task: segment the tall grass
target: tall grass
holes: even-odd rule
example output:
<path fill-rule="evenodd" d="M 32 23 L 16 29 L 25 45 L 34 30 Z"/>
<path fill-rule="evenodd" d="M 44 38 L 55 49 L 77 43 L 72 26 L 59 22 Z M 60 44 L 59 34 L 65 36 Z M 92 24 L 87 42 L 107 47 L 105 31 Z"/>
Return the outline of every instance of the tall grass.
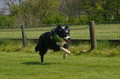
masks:
<path fill-rule="evenodd" d="M 119 50 L 120 46 L 120 45 L 117 45 L 117 46 L 113 44 L 109 43 L 111 42 L 105 41 L 98 41 L 97 44 L 97 48 L 91 51 L 88 51 L 92 48 L 89 46 L 91 46 L 89 42 L 87 42 L 75 44 L 70 43 L 69 48 L 69 49 L 71 52 L 71 54 L 78 55 L 84 54 L 88 55 L 97 56 L 113 56 L 120 55 L 120 51 L 119 53 L 120 49 Z M 35 50 L 34 49 L 37 44 L 36 43 L 31 41 L 27 41 L 27 46 L 25 47 L 23 47 L 23 45 L 22 41 L 18 40 L 19 41 L 11 40 L 0 40 L 0 51 L 11 52 L 24 52 L 33 53 Z"/>
<path fill-rule="evenodd" d="M 29 41 L 27 41 L 27 47 L 23 47 L 23 42 L 19 40 L 15 41 L 16 40 L 0 40 L 0 51 L 11 52 L 34 52 L 35 43 L 33 43 Z"/>
<path fill-rule="evenodd" d="M 108 41 L 98 41 L 97 44 L 98 42 L 97 47 L 98 45 L 97 49 L 92 50 L 91 54 L 101 56 L 108 56 L 109 57 L 116 56 L 120 55 L 120 51 L 119 53 L 120 49 L 119 50 L 120 46 L 120 45 L 115 45 L 113 44 Z"/>

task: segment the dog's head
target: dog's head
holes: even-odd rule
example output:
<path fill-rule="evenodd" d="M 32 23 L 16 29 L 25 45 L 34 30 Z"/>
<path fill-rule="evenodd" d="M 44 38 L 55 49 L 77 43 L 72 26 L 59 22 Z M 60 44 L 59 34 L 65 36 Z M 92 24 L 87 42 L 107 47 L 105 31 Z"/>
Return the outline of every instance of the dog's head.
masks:
<path fill-rule="evenodd" d="M 64 41 L 68 43 L 68 41 L 69 43 L 71 38 L 70 37 L 70 32 L 69 25 L 64 26 L 66 27 L 61 27 L 61 25 L 59 25 L 54 29 L 52 30 L 53 36 L 53 37 L 57 42 L 61 42 Z"/>

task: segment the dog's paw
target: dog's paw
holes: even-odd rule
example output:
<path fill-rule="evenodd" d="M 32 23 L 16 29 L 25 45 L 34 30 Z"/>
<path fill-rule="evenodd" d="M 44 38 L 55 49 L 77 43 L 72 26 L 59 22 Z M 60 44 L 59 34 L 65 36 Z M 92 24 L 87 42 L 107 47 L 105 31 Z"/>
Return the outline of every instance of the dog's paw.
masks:
<path fill-rule="evenodd" d="M 68 55 L 69 54 L 65 53 L 63 55 L 63 59 L 65 59 Z"/>

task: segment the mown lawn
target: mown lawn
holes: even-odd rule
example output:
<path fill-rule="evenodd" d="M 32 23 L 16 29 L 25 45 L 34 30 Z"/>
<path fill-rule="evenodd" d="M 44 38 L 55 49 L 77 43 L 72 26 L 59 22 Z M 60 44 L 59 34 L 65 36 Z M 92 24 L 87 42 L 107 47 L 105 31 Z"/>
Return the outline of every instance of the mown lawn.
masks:
<path fill-rule="evenodd" d="M 0 52 L 0 79 L 119 79 L 120 77 L 120 57 L 118 56 L 113 57 L 109 57 L 93 56 L 85 54 L 77 55 L 70 54 L 64 61 L 62 58 L 62 54 L 64 53 L 50 53 L 45 55 L 45 62 L 44 64 L 40 64 L 39 61 L 39 57 L 38 53 L 33 53 L 15 52 Z"/>

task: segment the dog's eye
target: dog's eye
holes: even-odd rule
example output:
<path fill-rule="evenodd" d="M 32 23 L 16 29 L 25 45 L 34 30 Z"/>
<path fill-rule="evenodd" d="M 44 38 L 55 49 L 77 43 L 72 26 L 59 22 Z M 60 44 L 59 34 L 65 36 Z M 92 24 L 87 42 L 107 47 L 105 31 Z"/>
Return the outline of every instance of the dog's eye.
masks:
<path fill-rule="evenodd" d="M 66 35 L 68 33 L 65 32 L 64 34 Z"/>
<path fill-rule="evenodd" d="M 69 31 L 68 34 L 69 36 Z"/>

